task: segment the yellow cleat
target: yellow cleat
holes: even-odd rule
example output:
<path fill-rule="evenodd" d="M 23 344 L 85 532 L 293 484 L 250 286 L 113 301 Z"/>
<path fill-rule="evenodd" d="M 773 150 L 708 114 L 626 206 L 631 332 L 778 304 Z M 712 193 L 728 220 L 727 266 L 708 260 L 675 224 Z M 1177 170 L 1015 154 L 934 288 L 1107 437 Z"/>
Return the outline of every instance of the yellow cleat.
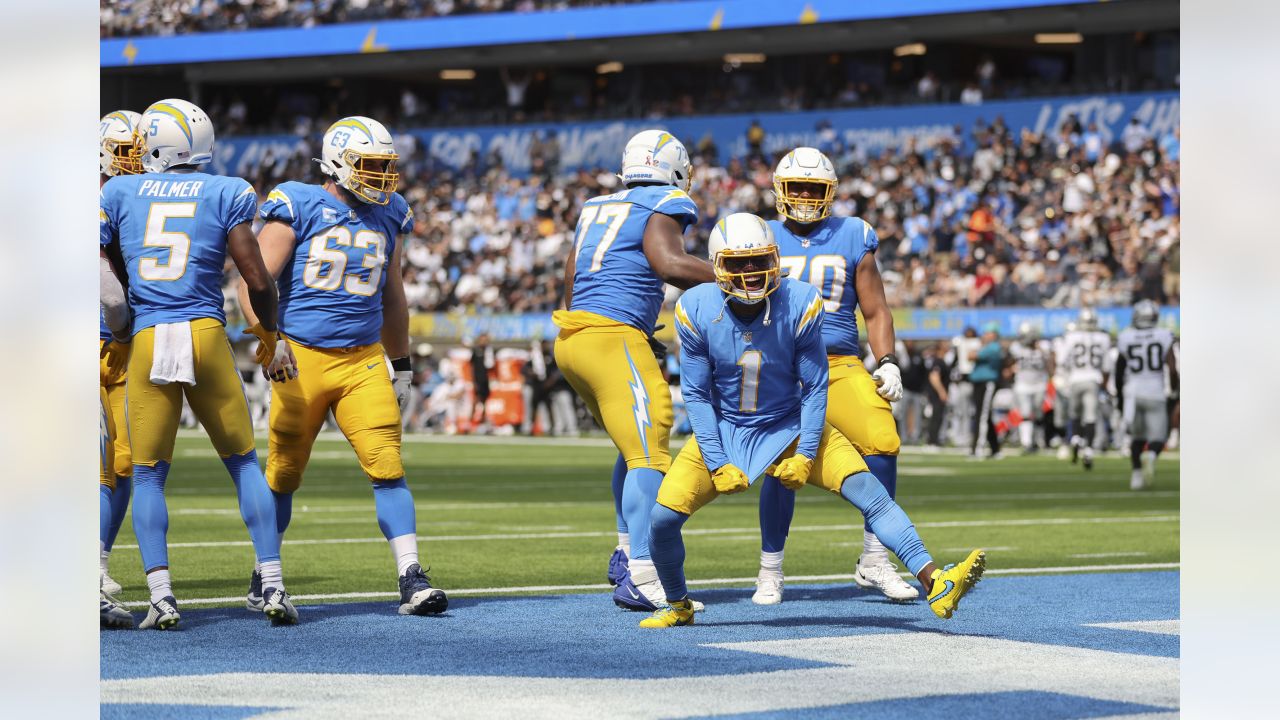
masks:
<path fill-rule="evenodd" d="M 935 570 L 932 576 L 933 585 L 928 597 L 929 606 L 937 616 L 944 619 L 950 619 L 960 601 L 980 579 L 985 569 L 985 550 L 975 548 L 964 561 L 954 565 L 949 565 L 940 570 Z"/>
<path fill-rule="evenodd" d="M 641 628 L 666 628 L 693 624 L 695 609 L 693 602 L 686 598 L 672 603 L 668 606 L 660 608 L 651 616 L 639 622 Z"/>

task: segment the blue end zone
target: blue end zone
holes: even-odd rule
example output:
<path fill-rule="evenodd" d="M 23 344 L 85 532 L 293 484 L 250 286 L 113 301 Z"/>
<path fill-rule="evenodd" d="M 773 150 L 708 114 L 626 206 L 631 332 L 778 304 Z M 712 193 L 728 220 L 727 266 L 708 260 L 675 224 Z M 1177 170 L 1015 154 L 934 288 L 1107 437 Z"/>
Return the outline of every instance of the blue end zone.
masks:
<path fill-rule="evenodd" d="M 176 717 L 185 720 L 239 720 L 280 709 L 272 707 L 246 707 L 185 705 L 119 704 L 102 704 L 100 708 L 100 720 L 171 720 Z"/>
<path fill-rule="evenodd" d="M 1168 712 L 1167 708 L 1130 703 L 1114 702 L 1054 693 L 1029 691 L 933 696 L 789 710 L 785 711 L 714 716 L 716 720 L 877 720 L 915 720 L 932 717 L 955 717 L 966 718 L 990 716 L 995 709 L 1003 717 L 1036 718 L 1040 720 L 1072 720 L 1144 713 Z"/>
<path fill-rule="evenodd" d="M 1162 659 L 1179 658 L 1179 635 L 1095 627 L 1099 623 L 1168 621 L 1180 618 L 1178 572 L 988 577 L 964 601 L 953 621 L 938 620 L 923 602 L 901 606 L 849 585 L 788 586 L 784 604 L 758 607 L 750 602 L 751 589 L 695 590 L 692 596 L 708 604 L 693 626 L 672 630 L 640 630 L 638 623 L 645 615 L 616 610 L 609 594 L 451 599 L 448 613 L 433 617 L 399 616 L 391 602 L 301 606 L 302 622 L 296 627 L 272 628 L 261 615 L 238 608 L 184 610 L 181 629 L 175 632 L 121 631 L 100 633 L 102 680 L 229 673 L 312 673 L 333 675 L 491 677 L 597 680 L 688 679 L 836 667 L 828 662 L 750 648 L 710 647 L 716 644 L 929 633 L 952 638 L 993 639 Z M 1051 686 L 1009 692 L 1000 685 L 967 687 L 969 694 L 934 693 L 923 699 L 891 699 L 893 691 L 851 706 L 848 695 L 831 698 L 831 707 L 788 709 L 785 717 L 914 717 L 936 713 L 966 716 L 1073 718 L 1170 710 L 1058 693 Z M 103 704 L 103 717 L 186 717 L 241 718 L 270 710 L 222 705 L 142 705 L 117 694 L 126 704 Z M 170 678 L 176 702 L 195 701 L 181 693 L 181 678 Z M 1122 686 L 1144 687 L 1143 677 L 1118 677 Z M 916 679 L 904 675 L 901 696 L 909 695 Z"/>

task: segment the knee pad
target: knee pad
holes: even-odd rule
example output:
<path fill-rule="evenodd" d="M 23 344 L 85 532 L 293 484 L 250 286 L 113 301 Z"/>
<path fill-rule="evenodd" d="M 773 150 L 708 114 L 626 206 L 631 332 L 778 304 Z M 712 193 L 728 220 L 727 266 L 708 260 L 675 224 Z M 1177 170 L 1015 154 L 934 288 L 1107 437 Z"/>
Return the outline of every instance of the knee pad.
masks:
<path fill-rule="evenodd" d="M 891 424 L 887 427 L 881 427 L 876 429 L 873 433 L 871 440 L 874 447 L 864 454 L 894 455 L 898 455 L 900 450 L 900 438 L 894 426 Z"/>
<path fill-rule="evenodd" d="M 302 467 L 289 462 L 280 460 L 277 453 L 273 453 L 268 459 L 266 473 L 267 484 L 272 491 L 281 494 L 292 494 L 298 490 L 302 481 Z"/>
<path fill-rule="evenodd" d="M 669 536 L 678 532 L 687 520 L 688 516 L 656 503 L 650 515 L 651 527 L 651 534 L 656 538 L 660 536 Z"/>

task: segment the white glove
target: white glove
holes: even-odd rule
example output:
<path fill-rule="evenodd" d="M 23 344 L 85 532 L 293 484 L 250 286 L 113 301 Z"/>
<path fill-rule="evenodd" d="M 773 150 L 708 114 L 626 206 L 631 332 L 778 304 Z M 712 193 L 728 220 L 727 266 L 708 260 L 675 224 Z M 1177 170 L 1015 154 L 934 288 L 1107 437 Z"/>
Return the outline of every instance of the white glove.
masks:
<path fill-rule="evenodd" d="M 402 415 L 406 412 L 409 400 L 413 375 L 412 370 L 401 370 L 394 373 L 393 387 L 395 392 L 400 411 Z"/>
<path fill-rule="evenodd" d="M 264 377 L 274 382 L 286 382 L 299 376 L 296 359 L 290 348 L 288 341 L 283 338 L 279 338 L 275 345 L 270 362 L 262 370 Z"/>
<path fill-rule="evenodd" d="M 877 385 L 877 393 L 883 398 L 891 402 L 897 402 L 902 398 L 903 390 L 900 367 L 894 363 L 884 363 L 879 366 L 872 376 Z"/>

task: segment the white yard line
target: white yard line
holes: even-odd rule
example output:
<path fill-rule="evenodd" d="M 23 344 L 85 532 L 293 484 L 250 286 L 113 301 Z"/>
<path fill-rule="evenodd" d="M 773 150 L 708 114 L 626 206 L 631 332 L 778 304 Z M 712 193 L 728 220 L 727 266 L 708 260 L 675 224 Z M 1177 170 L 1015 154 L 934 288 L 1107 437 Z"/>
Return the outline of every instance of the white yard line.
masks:
<path fill-rule="evenodd" d="M 1103 571 L 1111 572 L 1179 569 L 1180 563 L 1147 563 L 1140 564 L 1087 565 L 1034 568 L 993 568 L 986 571 L 986 575 L 1048 574 Z M 457 597 L 469 596 L 529 593 L 557 593 L 608 590 L 611 586 L 605 583 L 595 584 L 525 586 L 449 589 L 448 594 Z M 388 599 L 399 597 L 396 592 L 352 592 L 346 593 L 293 595 L 292 599 L 300 601 L 363 600 Z M 845 582 L 853 579 L 853 574 L 789 575 L 786 581 L 793 583 Z M 244 596 L 180 599 L 182 606 L 199 605 L 239 604 L 244 602 Z M 686 584 L 697 586 L 707 586 L 754 583 L 754 577 L 691 579 Z M 148 601 L 132 601 L 123 603 L 129 607 L 147 607 Z"/>
<path fill-rule="evenodd" d="M 980 520 L 920 522 L 915 524 L 919 528 L 1003 527 L 1017 526 L 1045 526 L 1091 524 L 1114 524 L 1168 522 L 1179 522 L 1179 515 L 1146 516 Z M 421 536 L 420 540 L 427 542 L 526 540 L 584 538 L 616 538 L 615 531 L 583 531 L 578 532 L 509 533 Z M 379 537 L 333 538 L 286 540 L 289 546 L 383 543 L 386 539 Z M 693 528 L 682 531 L 685 536 L 749 534 L 758 533 L 758 527 L 734 527 L 730 528 Z M 250 540 L 234 541 L 170 542 L 168 548 L 206 548 L 251 546 Z M 804 526 L 792 526 L 790 532 L 850 531 L 864 526 L 860 523 Z M 117 544 L 114 549 L 138 549 L 138 544 Z"/>
<path fill-rule="evenodd" d="M 1139 494 L 1127 491 L 1110 492 L 1062 492 L 999 494 L 908 495 L 902 498 L 903 505 L 909 507 L 916 504 L 937 503 L 941 504 L 1007 500 L 1041 500 L 1046 501 L 1163 498 L 1175 498 L 1181 494 L 1177 491 L 1146 492 Z M 472 502 L 442 502 L 416 501 L 418 511 L 463 510 L 478 510 L 483 511 L 501 509 L 589 507 L 601 507 L 606 499 L 588 501 Z M 305 506 L 294 508 L 294 517 L 310 513 L 353 513 L 366 514 L 375 509 L 371 498 L 367 504 Z M 220 508 L 177 508 L 169 510 L 171 515 L 239 516 L 239 510 L 233 506 Z M 797 502 L 815 503 L 831 501 L 824 495 L 797 496 Z M 744 504 L 736 499 L 728 499 L 727 503 Z"/>
<path fill-rule="evenodd" d="M 533 437 L 513 435 L 509 436 L 455 435 L 405 434 L 402 441 L 407 444 L 498 445 L 525 446 L 593 447 L 608 448 L 613 447 L 612 441 L 606 437 Z M 969 452 L 964 448 L 945 448 L 927 449 L 921 446 L 903 446 L 899 452 L 904 455 L 929 456 L 933 455 L 954 456 L 966 456 Z M 201 429 L 180 429 L 177 434 L 179 438 L 206 439 L 207 435 Z M 323 441 L 346 442 L 345 436 L 335 431 L 320 432 L 317 439 Z M 683 446 L 687 438 L 672 438 L 670 446 L 673 451 Z M 1179 459 L 1179 450 L 1166 450 L 1161 455 L 1166 458 Z M 266 434 L 256 434 L 256 441 L 265 450 L 267 439 Z"/>

